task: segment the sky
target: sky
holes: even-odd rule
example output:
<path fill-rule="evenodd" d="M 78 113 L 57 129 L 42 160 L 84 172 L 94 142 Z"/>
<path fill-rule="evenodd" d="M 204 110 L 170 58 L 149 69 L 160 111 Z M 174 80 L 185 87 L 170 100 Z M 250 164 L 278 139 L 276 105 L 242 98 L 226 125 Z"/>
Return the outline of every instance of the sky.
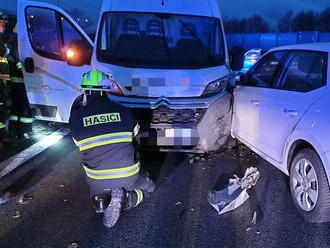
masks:
<path fill-rule="evenodd" d="M 277 20 L 288 11 L 293 10 L 295 14 L 303 10 L 307 11 L 312 10 L 316 12 L 319 12 L 330 6 L 330 0 L 219 0 L 221 12 L 223 17 L 234 18 L 245 18 L 257 14 L 265 18 L 272 27 L 276 26 Z M 97 17 L 103 0 L 41 0 L 41 1 L 59 5 L 62 9 L 69 10 L 76 7 L 88 13 L 88 16 L 94 19 L 94 24 L 97 24 Z M 0 9 L 16 9 L 17 0 L 0 0 Z M 168 1 L 181 1 L 179 0 L 165 0 Z M 159 1 L 157 0 L 149 0 L 152 1 Z"/>

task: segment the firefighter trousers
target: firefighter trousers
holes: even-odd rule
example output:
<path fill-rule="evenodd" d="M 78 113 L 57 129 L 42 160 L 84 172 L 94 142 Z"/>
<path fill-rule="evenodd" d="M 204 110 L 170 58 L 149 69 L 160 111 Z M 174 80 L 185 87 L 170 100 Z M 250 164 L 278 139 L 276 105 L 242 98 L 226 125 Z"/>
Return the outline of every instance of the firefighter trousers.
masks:
<path fill-rule="evenodd" d="M 9 124 L 9 134 L 13 137 L 23 137 L 24 133 L 28 134 L 32 132 L 32 125 L 33 121 L 32 114 L 29 104 L 24 83 L 11 83 L 10 92 L 10 96 L 12 101 L 12 105 L 10 113 Z"/>

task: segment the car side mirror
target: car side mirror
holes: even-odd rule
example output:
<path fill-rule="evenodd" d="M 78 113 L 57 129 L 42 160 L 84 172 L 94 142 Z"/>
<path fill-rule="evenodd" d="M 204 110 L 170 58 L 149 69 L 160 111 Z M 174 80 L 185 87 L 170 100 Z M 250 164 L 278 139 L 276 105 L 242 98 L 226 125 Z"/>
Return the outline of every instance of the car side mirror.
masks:
<path fill-rule="evenodd" d="M 249 85 L 252 83 L 248 83 L 251 81 L 251 75 L 249 74 L 240 74 L 238 79 L 236 80 L 238 80 L 236 84 L 238 85 L 247 86 L 245 85 Z"/>
<path fill-rule="evenodd" d="M 238 71 L 242 69 L 244 64 L 244 49 L 242 47 L 238 47 L 236 46 L 232 48 L 230 55 L 230 69 L 234 71 Z"/>
<path fill-rule="evenodd" d="M 65 54 L 66 60 L 68 65 L 78 67 L 85 65 L 90 64 L 91 58 L 92 50 L 90 46 L 86 44 L 86 42 L 79 40 L 72 40 L 69 44 L 65 52 Z"/>

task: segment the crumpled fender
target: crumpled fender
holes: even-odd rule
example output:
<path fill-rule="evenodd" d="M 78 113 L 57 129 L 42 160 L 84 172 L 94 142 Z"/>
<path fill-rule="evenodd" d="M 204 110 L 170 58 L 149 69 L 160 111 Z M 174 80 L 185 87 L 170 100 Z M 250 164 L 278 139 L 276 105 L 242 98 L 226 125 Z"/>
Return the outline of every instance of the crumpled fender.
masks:
<path fill-rule="evenodd" d="M 196 148 L 201 151 L 206 152 L 216 151 L 220 149 L 227 141 L 230 134 L 232 115 L 232 94 L 227 93 L 217 99 L 213 102 L 207 110 L 204 115 L 202 119 L 197 126 L 197 130 L 199 137 L 199 142 Z"/>

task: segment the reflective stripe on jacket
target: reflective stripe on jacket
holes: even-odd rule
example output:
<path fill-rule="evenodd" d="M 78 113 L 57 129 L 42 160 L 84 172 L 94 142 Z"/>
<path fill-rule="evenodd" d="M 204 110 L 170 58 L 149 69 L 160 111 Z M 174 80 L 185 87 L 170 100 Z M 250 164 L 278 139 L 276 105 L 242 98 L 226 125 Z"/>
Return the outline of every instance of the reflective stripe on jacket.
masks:
<path fill-rule="evenodd" d="M 12 83 L 24 83 L 24 79 L 19 77 L 13 77 L 13 75 L 10 79 Z"/>
<path fill-rule="evenodd" d="M 139 130 L 139 124 L 137 124 L 134 129 L 133 132 L 119 132 L 100 135 L 92 137 L 78 141 L 73 138 L 74 142 L 79 149 L 81 151 L 100 146 L 117 143 L 126 142 L 132 142 L 134 137 L 136 136 Z"/>
<path fill-rule="evenodd" d="M 131 166 L 112 169 L 101 170 L 97 170 L 91 169 L 85 166 L 84 167 L 87 176 L 90 178 L 98 180 L 124 178 L 132 176 L 138 173 L 140 169 L 140 162 L 137 162 L 137 163 Z"/>

